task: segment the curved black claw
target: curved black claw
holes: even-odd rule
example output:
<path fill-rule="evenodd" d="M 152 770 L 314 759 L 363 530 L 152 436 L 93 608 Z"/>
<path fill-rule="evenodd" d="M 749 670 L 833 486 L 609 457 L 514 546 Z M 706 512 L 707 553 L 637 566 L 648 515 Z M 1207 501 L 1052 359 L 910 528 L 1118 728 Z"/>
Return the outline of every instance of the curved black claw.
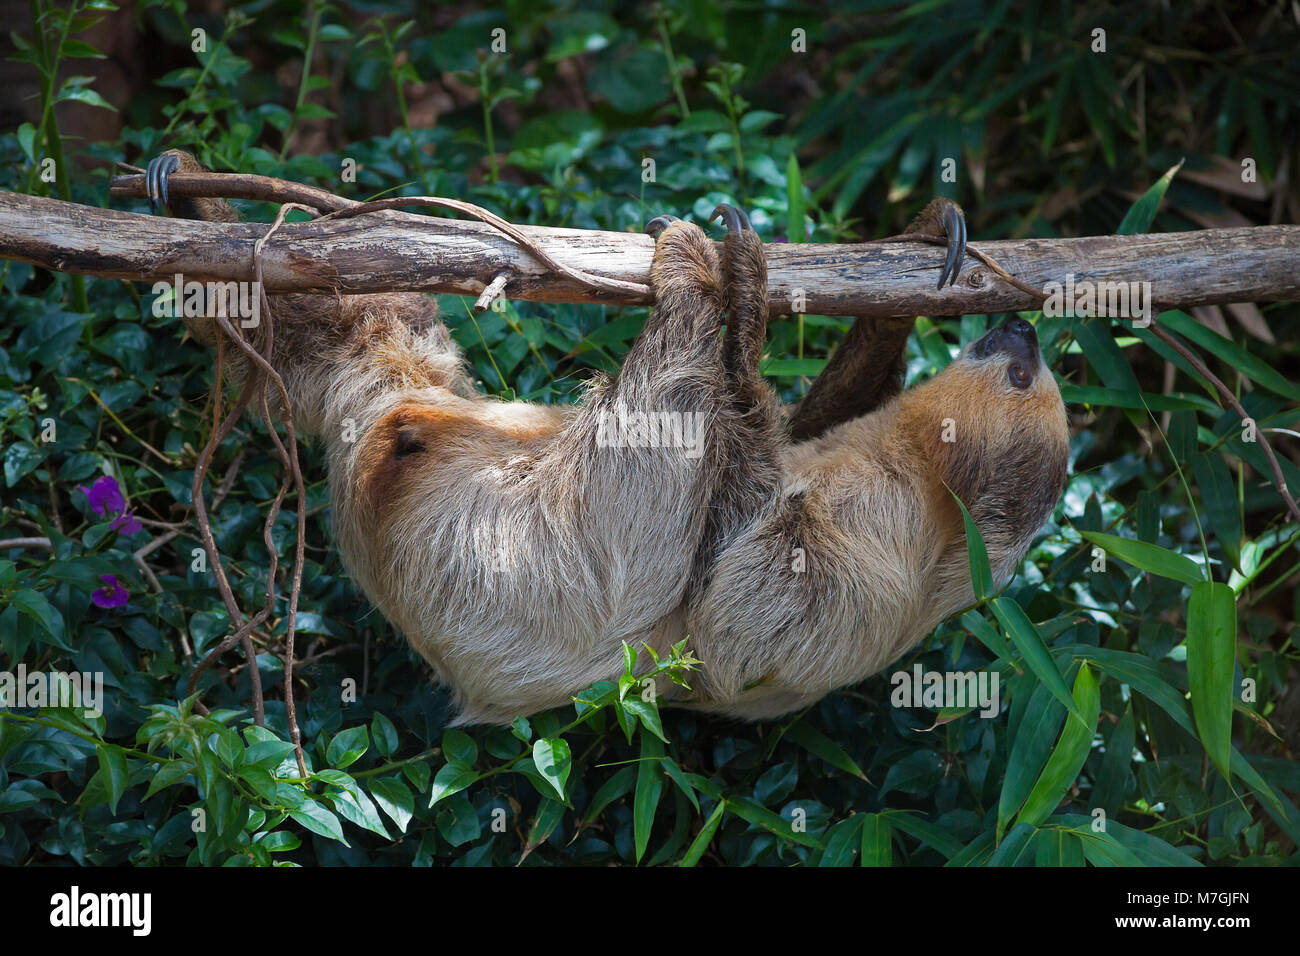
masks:
<path fill-rule="evenodd" d="M 710 217 L 709 222 L 721 217 L 729 232 L 748 231 L 754 231 L 746 214 L 741 210 L 729 204 L 724 203 L 717 206 Z"/>
<path fill-rule="evenodd" d="M 179 159 L 175 154 L 167 153 L 150 160 L 146 170 L 146 193 L 154 213 L 169 206 L 168 183 L 169 176 L 179 168 Z"/>
<path fill-rule="evenodd" d="M 666 214 L 655 217 L 646 223 L 644 229 L 645 234 L 655 237 L 670 225 L 671 223 L 681 221 L 680 218 L 669 214 Z"/>
<path fill-rule="evenodd" d="M 966 225 L 963 214 L 955 203 L 950 203 L 945 206 L 942 216 L 942 225 L 948 240 L 946 259 L 938 281 L 937 289 L 942 289 L 946 281 L 951 285 L 955 285 L 964 258 L 967 238 Z"/>

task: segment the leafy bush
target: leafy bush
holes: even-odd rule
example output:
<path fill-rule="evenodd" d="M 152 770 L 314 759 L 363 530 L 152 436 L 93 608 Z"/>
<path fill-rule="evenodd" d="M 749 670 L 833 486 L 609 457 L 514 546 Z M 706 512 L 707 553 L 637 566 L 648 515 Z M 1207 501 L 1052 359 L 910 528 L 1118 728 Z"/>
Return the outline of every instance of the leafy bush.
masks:
<path fill-rule="evenodd" d="M 1300 528 L 1288 521 L 1259 444 L 1196 368 L 1146 332 L 1092 319 L 1031 316 L 1073 414 L 1072 476 L 1064 498 L 1010 587 L 941 627 L 894 668 L 997 673 L 1007 706 L 995 717 L 894 707 L 886 674 L 779 721 L 748 725 L 658 707 L 631 675 L 643 648 L 628 648 L 624 678 L 508 728 L 447 729 L 447 696 L 349 581 L 329 543 L 320 451 L 307 449 L 309 520 L 295 684 L 308 776 L 300 776 L 282 703 L 284 602 L 256 644 L 267 726 L 252 725 L 249 666 L 237 652 L 200 682 L 207 715 L 184 692 L 195 664 L 230 628 L 191 522 L 191 468 L 208 432 L 211 360 L 128 283 L 60 276 L 5 262 L 0 280 L 0 420 L 5 492 L 0 528 L 0 642 L 9 670 L 100 672 L 107 690 L 101 717 L 47 705 L 0 711 L 0 862 L 271 864 L 1068 864 L 1281 863 L 1300 845 L 1300 771 L 1272 727 L 1295 660 Z M 895 233 L 935 190 L 964 201 L 975 237 L 1182 229 L 1236 216 L 1262 222 L 1295 198 L 1274 174 L 1296 164 L 1295 29 L 1264 9 L 1235 16 L 1236 37 L 1211 24 L 1230 10 L 1113 5 L 1054 22 L 1056 7 L 935 3 L 818 15 L 776 4 L 733 8 L 685 2 L 598 12 L 566 4 L 362 13 L 347 6 L 262 3 L 206 20 L 171 2 L 139 5 L 159 63 L 179 64 L 130 101 L 119 142 L 78 144 L 78 160 L 142 159 L 179 144 L 214 166 L 314 182 L 336 191 L 341 158 L 357 160 L 356 195 L 433 193 L 471 198 L 513 221 L 621 230 L 668 210 L 703 220 L 719 200 L 743 204 L 766 239 L 834 241 Z M 616 371 L 646 310 L 517 302 L 474 319 L 464 299 L 441 296 L 443 315 L 489 393 L 566 403 L 592 370 Z M 102 103 L 91 79 L 57 79 L 96 51 L 79 37 L 111 5 L 99 0 L 63 11 L 43 2 L 17 53 L 41 77 L 44 113 L 0 137 L 6 187 L 102 203 L 108 170 L 68 164 L 57 102 Z M 1300 416 L 1294 306 L 1239 311 L 1216 332 L 1184 313 L 1162 313 L 1161 325 L 1204 353 L 1280 451 Z M 263 428 L 247 420 L 220 446 L 212 474 L 233 476 L 213 522 L 219 548 L 243 606 L 260 605 L 270 559 L 260 528 L 279 483 L 278 463 Z M 793 401 L 849 325 L 840 317 L 800 316 L 772 322 L 766 372 Z M 909 348 L 909 380 L 931 375 L 1001 317 L 921 318 Z M 1257 159 L 1259 188 L 1226 188 L 1220 157 Z M 699 666 L 686 644 L 653 666 L 685 682 Z M 432 88 L 447 101 L 432 129 L 410 119 Z M 275 549 L 287 555 L 298 529 L 285 511 L 272 528 Z M 326 152 L 293 151 L 303 129 L 325 129 Z M 972 574 L 981 582 L 986 562 L 977 533 L 970 535 Z M 208 30 L 208 51 L 189 56 L 192 28 Z M 1108 29 L 1109 52 L 1092 53 L 1094 27 Z M 496 27 L 505 29 L 507 53 L 486 53 Z M 955 188 L 940 175 L 945 157 L 961 168 Z M 1282 455 L 1288 485 L 1300 489 L 1300 472 Z M 39 173 L 47 156 L 60 174 L 51 185 Z M 289 56 L 292 87 L 271 67 Z M 806 53 L 791 50 L 794 29 L 806 31 Z"/>

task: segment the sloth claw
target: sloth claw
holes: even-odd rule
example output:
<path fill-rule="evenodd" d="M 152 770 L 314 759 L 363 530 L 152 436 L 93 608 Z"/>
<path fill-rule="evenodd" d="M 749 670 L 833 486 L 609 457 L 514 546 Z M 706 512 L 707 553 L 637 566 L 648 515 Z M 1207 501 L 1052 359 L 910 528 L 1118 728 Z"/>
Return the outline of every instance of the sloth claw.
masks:
<path fill-rule="evenodd" d="M 941 221 L 944 232 L 948 239 L 946 259 L 938 281 L 937 289 L 942 289 L 945 283 L 955 285 L 965 253 L 967 233 L 965 219 L 959 207 L 954 203 L 945 203 Z"/>
<path fill-rule="evenodd" d="M 653 218 L 646 223 L 644 229 L 645 234 L 655 237 L 674 222 L 680 222 L 680 218 L 670 214 L 665 214 Z"/>
<path fill-rule="evenodd" d="M 166 153 L 151 160 L 146 168 L 146 192 L 152 211 L 156 213 L 169 206 L 168 179 L 180 166 L 179 158 L 174 153 Z"/>
<path fill-rule="evenodd" d="M 722 202 L 716 207 L 709 219 L 710 223 L 718 218 L 722 219 L 729 233 L 734 233 L 742 231 L 754 231 L 746 214 L 736 207 Z"/>

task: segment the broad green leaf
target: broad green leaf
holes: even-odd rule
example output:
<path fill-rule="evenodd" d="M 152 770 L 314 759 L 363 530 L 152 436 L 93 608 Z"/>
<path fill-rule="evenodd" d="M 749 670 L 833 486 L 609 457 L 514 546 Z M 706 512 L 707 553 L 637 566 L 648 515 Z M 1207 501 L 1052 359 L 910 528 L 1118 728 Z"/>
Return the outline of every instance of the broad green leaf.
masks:
<path fill-rule="evenodd" d="M 344 836 L 338 816 L 315 799 L 306 799 L 297 808 L 290 810 L 289 816 L 305 828 L 317 834 L 341 843 L 346 846 L 350 845 Z"/>
<path fill-rule="evenodd" d="M 1192 585 L 1206 581 L 1205 574 L 1201 567 L 1184 555 L 1145 542 L 1093 531 L 1080 531 L 1081 536 L 1115 557 L 1144 571 Z"/>
<path fill-rule="evenodd" d="M 819 731 L 803 721 L 798 721 L 786 730 L 785 737 L 834 766 L 863 780 L 868 779 L 860 768 L 840 746 Z"/>
<path fill-rule="evenodd" d="M 1192 460 L 1192 467 L 1205 504 L 1209 524 L 1233 567 L 1241 570 L 1241 541 L 1243 532 L 1241 515 L 1235 485 L 1221 454 L 1213 450 L 1195 455 Z"/>
<path fill-rule="evenodd" d="M 550 837 L 562 819 L 566 808 L 564 804 L 558 801 L 549 799 L 543 799 L 534 818 L 524 847 L 520 858 L 520 862 Z"/>
<path fill-rule="evenodd" d="M 1102 809 L 1112 818 L 1118 812 L 1123 802 L 1125 784 L 1129 776 L 1135 742 L 1136 725 L 1131 704 L 1125 708 L 1123 716 L 1112 732 L 1106 746 L 1106 750 L 1098 776 L 1093 788 L 1092 805 Z"/>
<path fill-rule="evenodd" d="M 1004 639 L 980 611 L 972 609 L 963 614 L 960 620 L 963 627 L 974 636 L 1000 660 L 1012 663 L 1016 660 L 1016 656 Z"/>
<path fill-rule="evenodd" d="M 1086 661 L 1080 666 L 1074 685 L 1074 701 L 1082 719 L 1075 716 L 1068 718 L 1057 745 L 1017 818 L 1018 822 L 1036 826 L 1046 820 L 1065 796 L 1071 784 L 1077 777 L 1089 753 L 1100 710 L 1099 685 Z"/>
<path fill-rule="evenodd" d="M 1163 198 L 1173 178 L 1181 168 L 1182 161 L 1169 168 L 1130 208 L 1117 228 L 1116 235 L 1130 235 L 1141 234 L 1150 228 Z"/>
<path fill-rule="evenodd" d="M 907 811 L 891 811 L 887 815 L 893 828 L 906 833 L 934 849 L 947 859 L 951 859 L 963 851 L 963 845 L 958 839 L 942 828 L 920 817 L 918 813 Z M 988 835 L 991 840 L 993 836 L 991 831 Z"/>
<path fill-rule="evenodd" d="M 118 802 L 128 787 L 130 774 L 125 753 L 120 748 L 110 745 L 97 745 L 95 749 L 99 759 L 99 773 L 108 798 L 110 812 L 115 813 Z"/>
<path fill-rule="evenodd" d="M 997 817 L 997 834 L 1000 839 L 1011 821 L 1024 803 L 1046 764 L 1067 714 L 1065 709 L 1045 684 L 1039 683 L 1031 693 L 1023 715 L 1016 728 L 1000 795 Z"/>
<path fill-rule="evenodd" d="M 864 867 L 885 867 L 892 866 L 892 829 L 889 815 L 874 813 L 872 814 L 860 814 L 863 818 L 861 838 L 861 850 L 860 865 Z"/>
<path fill-rule="evenodd" d="M 471 769 L 459 764 L 449 763 L 441 767 L 435 776 L 430 790 L 429 807 L 433 806 L 440 801 L 447 798 L 471 785 L 478 777 L 477 773 Z"/>
<path fill-rule="evenodd" d="M 370 791 L 379 807 L 397 826 L 400 833 L 404 833 L 413 814 L 414 801 L 412 793 L 398 776 L 375 778 L 369 782 Z"/>
<path fill-rule="evenodd" d="M 721 799 L 689 847 L 680 864 L 683 867 L 695 867 L 715 835 L 727 807 L 727 802 Z"/>
<path fill-rule="evenodd" d="M 567 800 L 565 788 L 571 768 L 571 751 L 566 741 L 557 737 L 536 740 L 533 747 L 533 760 L 539 772 L 554 789 L 562 801 Z"/>
<path fill-rule="evenodd" d="M 1059 827 L 1048 827 L 1039 830 L 1036 834 L 1033 843 L 1035 855 L 1034 864 L 1038 867 L 1080 867 L 1084 865 L 1085 859 L 1080 838 L 1074 833 L 1067 829 Z"/>
<path fill-rule="evenodd" d="M 1185 313 L 1175 310 L 1160 314 L 1159 323 L 1185 337 L 1222 360 L 1225 364 L 1270 391 L 1293 400 L 1300 400 L 1300 385 L 1276 370 L 1262 359 L 1203 325 Z"/>
<path fill-rule="evenodd" d="M 326 758 L 332 767 L 341 769 L 347 767 L 361 757 L 368 748 L 369 739 L 367 728 L 363 725 L 342 730 L 331 740 L 326 753 Z"/>
<path fill-rule="evenodd" d="M 1203 581 L 1193 587 L 1187 610 L 1187 667 L 1193 714 L 1200 737 L 1214 763 L 1226 777 L 1230 768 L 1234 666 L 1236 649 L 1236 616 L 1235 593 L 1227 584 Z"/>
<path fill-rule="evenodd" d="M 806 833 L 796 832 L 788 821 L 779 815 L 746 798 L 730 798 L 727 803 L 728 809 L 748 822 L 767 830 L 779 837 L 813 849 L 821 848 L 819 842 Z"/>
<path fill-rule="evenodd" d="M 969 564 L 974 595 L 978 602 L 994 595 L 994 586 L 987 551 L 983 537 L 965 505 L 957 495 L 949 489 L 950 493 L 960 509 L 964 522 Z"/>
<path fill-rule="evenodd" d="M 1003 628 L 1017 648 L 1029 668 L 1067 708 L 1075 716 L 1082 717 L 1060 671 L 1044 643 L 1038 629 L 1014 600 L 1006 597 L 992 599 L 991 607 Z"/>
<path fill-rule="evenodd" d="M 621 769 L 603 783 L 592 798 L 582 815 L 582 822 L 587 823 L 593 822 L 605 808 L 631 791 L 636 781 L 637 767 L 629 766 Z"/>
<path fill-rule="evenodd" d="M 663 779 L 660 759 L 663 755 L 662 741 L 652 735 L 642 734 L 640 755 L 633 807 L 635 858 L 638 864 L 645 853 L 652 830 L 655 815 L 663 790 Z"/>
<path fill-rule="evenodd" d="M 859 828 L 862 826 L 864 814 L 856 814 L 832 826 L 827 836 L 826 847 L 818 862 L 818 867 L 847 867 L 852 866 Z"/>
<path fill-rule="evenodd" d="M 442 740 L 442 747 L 443 755 L 448 761 L 467 767 L 472 767 L 478 756 L 478 746 L 470 736 L 459 730 L 451 729 L 444 732 Z"/>

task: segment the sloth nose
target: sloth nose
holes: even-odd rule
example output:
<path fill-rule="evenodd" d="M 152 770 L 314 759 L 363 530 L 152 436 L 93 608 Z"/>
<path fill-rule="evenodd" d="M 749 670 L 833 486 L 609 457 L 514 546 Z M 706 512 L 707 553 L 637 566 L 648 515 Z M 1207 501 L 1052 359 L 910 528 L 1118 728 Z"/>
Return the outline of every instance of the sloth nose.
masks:
<path fill-rule="evenodd" d="M 1012 318 L 1000 326 L 990 331 L 975 343 L 972 349 L 973 356 L 983 359 L 998 352 L 1028 362 L 1038 354 L 1038 340 L 1034 327 L 1022 318 Z"/>

